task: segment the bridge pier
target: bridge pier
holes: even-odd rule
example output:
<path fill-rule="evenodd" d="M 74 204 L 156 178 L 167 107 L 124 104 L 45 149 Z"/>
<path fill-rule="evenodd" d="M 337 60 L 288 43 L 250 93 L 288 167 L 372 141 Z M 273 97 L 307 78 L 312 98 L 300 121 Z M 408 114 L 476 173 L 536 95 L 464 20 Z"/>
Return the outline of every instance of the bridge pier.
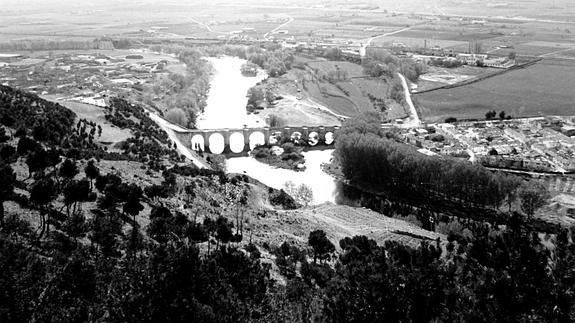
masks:
<path fill-rule="evenodd" d="M 318 137 L 318 145 L 325 144 L 325 138 L 326 132 L 325 127 L 321 126 L 317 129 Z"/>
<path fill-rule="evenodd" d="M 289 141 L 291 138 L 291 134 L 290 127 L 285 127 L 282 129 L 282 133 L 280 142 L 285 140 L 286 138 Z"/>
<path fill-rule="evenodd" d="M 227 154 L 233 152 L 231 151 L 230 142 L 230 138 L 231 134 L 229 129 L 228 131 L 227 129 L 223 131 L 222 135 L 224 138 L 224 147 L 223 154 Z"/>
<path fill-rule="evenodd" d="M 270 144 L 271 131 L 269 127 L 265 127 L 263 132 L 264 136 L 264 145 L 266 145 Z"/>
<path fill-rule="evenodd" d="M 204 141 L 204 147 L 203 151 L 207 153 L 210 153 L 209 144 L 209 140 L 210 134 L 208 131 L 202 130 L 201 133 L 202 136 Z"/>
<path fill-rule="evenodd" d="M 276 135 L 280 136 L 278 144 L 283 141 L 291 141 L 293 134 L 297 132 L 301 134 L 301 140 L 302 144 L 310 144 L 310 133 L 317 133 L 317 142 L 314 146 L 328 145 L 326 141 L 326 135 L 331 132 L 335 141 L 335 134 L 340 127 L 338 126 L 304 126 L 300 127 L 277 127 L 273 128 L 269 127 L 259 128 L 217 129 L 187 130 L 189 131 L 176 132 L 177 136 L 185 143 L 187 147 L 193 149 L 198 147 L 193 147 L 192 140 L 194 136 L 201 136 L 204 142 L 203 152 L 214 153 L 210 146 L 210 137 L 216 134 L 222 135 L 224 147 L 222 154 L 229 154 L 233 153 L 231 145 L 231 137 L 234 136 L 234 140 L 239 139 L 239 135 L 234 135 L 237 133 L 243 136 L 243 148 L 242 152 L 246 152 L 250 150 L 250 137 L 255 138 L 254 133 L 261 133 L 262 135 L 257 135 L 258 139 L 254 143 L 262 143 L 261 138 L 263 136 L 263 144 L 270 145 L 272 136 Z M 330 147 L 333 143 L 333 140 L 329 145 Z M 234 141 L 234 144 L 241 144 Z"/>
<path fill-rule="evenodd" d="M 301 128 L 302 140 L 303 140 L 307 142 L 309 138 L 309 131 L 308 127 L 303 127 Z"/>
<path fill-rule="evenodd" d="M 243 151 L 250 151 L 250 139 L 249 139 L 251 132 L 250 134 L 250 129 L 246 128 L 244 128 L 242 133 L 243 133 L 244 144 L 244 148 Z"/>

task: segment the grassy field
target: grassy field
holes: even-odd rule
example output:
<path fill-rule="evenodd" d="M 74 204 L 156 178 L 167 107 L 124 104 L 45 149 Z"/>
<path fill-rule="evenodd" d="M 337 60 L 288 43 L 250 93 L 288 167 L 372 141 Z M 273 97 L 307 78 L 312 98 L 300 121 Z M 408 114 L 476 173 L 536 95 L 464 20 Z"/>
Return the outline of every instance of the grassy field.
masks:
<path fill-rule="evenodd" d="M 447 84 L 452 84 L 487 75 L 501 72 L 501 69 L 491 68 L 484 68 L 466 65 L 455 68 L 447 68 L 435 66 L 428 66 L 427 71 L 424 75 L 421 76 L 417 83 L 417 91 L 419 92 L 441 87 Z"/>
<path fill-rule="evenodd" d="M 89 121 L 92 121 L 98 124 L 102 127 L 102 133 L 101 137 L 97 137 L 96 141 L 107 144 L 112 144 L 126 140 L 128 138 L 133 137 L 129 129 L 121 129 L 108 122 L 104 117 L 104 109 L 99 107 L 79 102 L 56 100 L 56 96 L 50 96 L 43 96 L 46 99 L 60 104 L 76 113 L 78 119 L 85 119 Z"/>
<path fill-rule="evenodd" d="M 430 121 L 441 121 L 448 117 L 455 117 L 459 119 L 474 118 L 483 118 L 486 112 L 490 110 L 500 111 L 505 110 L 507 114 L 517 117 L 544 115 L 568 115 L 575 114 L 575 93 L 572 88 L 575 80 L 575 62 L 566 61 L 544 60 L 532 66 L 502 74 L 488 79 L 467 85 L 450 89 L 445 89 L 413 95 L 424 119 Z"/>
<path fill-rule="evenodd" d="M 386 80 L 371 78 L 363 78 L 363 68 L 357 64 L 346 62 L 322 61 L 321 62 L 313 61 L 306 64 L 315 71 L 316 79 L 320 79 L 317 83 L 311 82 L 306 82 L 305 94 L 314 100 L 323 104 L 329 108 L 334 112 L 341 115 L 350 116 L 369 111 L 374 111 L 374 107 L 368 97 L 370 94 L 379 98 L 386 98 L 389 86 Z M 347 72 L 349 78 L 332 84 L 320 78 L 324 75 L 337 69 Z M 391 109 L 387 111 L 388 118 L 402 118 L 406 116 L 405 110 L 399 105 L 390 105 Z"/>

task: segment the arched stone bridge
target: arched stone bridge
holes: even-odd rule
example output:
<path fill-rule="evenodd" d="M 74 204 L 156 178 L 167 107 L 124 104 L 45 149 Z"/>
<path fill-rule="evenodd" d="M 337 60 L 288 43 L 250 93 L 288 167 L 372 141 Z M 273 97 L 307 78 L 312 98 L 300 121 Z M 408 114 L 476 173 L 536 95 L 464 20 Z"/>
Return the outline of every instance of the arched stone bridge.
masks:
<path fill-rule="evenodd" d="M 183 131 L 174 131 L 182 143 L 192 150 L 201 151 L 217 154 L 240 154 L 248 151 L 259 145 L 273 145 L 282 141 L 289 140 L 293 142 L 306 143 L 310 146 L 333 146 L 335 139 L 335 134 L 340 126 L 329 126 L 325 127 L 322 126 L 278 127 L 254 128 L 226 129 L 199 129 Z"/>

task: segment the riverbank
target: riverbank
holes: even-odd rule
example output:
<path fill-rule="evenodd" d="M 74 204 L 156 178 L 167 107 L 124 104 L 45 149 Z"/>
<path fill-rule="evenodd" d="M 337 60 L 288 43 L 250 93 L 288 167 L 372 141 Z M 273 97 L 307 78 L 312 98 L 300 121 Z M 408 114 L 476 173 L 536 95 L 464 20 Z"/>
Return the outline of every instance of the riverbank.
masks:
<path fill-rule="evenodd" d="M 296 147 L 292 144 L 283 144 L 281 148 L 276 146 L 271 147 L 267 146 L 260 146 L 253 149 L 251 155 L 257 160 L 261 162 L 274 167 L 297 171 L 301 171 L 305 170 L 305 158 L 302 153 L 303 147 Z"/>
<path fill-rule="evenodd" d="M 247 61 L 238 57 L 226 56 L 208 57 L 204 58 L 213 66 L 213 72 L 210 83 L 210 87 L 204 111 L 198 118 L 196 122 L 196 128 L 202 129 L 239 128 L 248 127 L 252 128 L 265 126 L 265 122 L 262 118 L 254 114 L 248 115 L 245 108 L 248 100 L 246 96 L 249 89 L 257 84 L 267 78 L 267 73 L 261 69 L 258 69 L 256 76 L 252 77 L 242 75 L 241 68 Z"/>

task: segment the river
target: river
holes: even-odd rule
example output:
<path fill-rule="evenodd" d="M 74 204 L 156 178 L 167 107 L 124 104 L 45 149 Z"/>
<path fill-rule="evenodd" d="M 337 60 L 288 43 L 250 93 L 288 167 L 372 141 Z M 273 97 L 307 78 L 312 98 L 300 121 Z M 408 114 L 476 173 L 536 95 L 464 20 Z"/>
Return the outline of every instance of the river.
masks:
<path fill-rule="evenodd" d="M 258 127 L 264 126 L 265 122 L 255 115 L 248 115 L 246 109 L 247 100 L 246 96 L 248 89 L 268 77 L 262 69 L 255 78 L 241 75 L 240 68 L 246 61 L 235 57 L 223 56 L 206 58 L 213 66 L 215 72 L 211 81 L 205 110 L 198 120 L 197 127 L 203 129 Z M 337 185 L 335 180 L 321 170 L 321 164 L 329 162 L 332 156 L 333 150 L 304 152 L 306 169 L 302 171 L 297 171 L 275 168 L 260 162 L 251 157 L 240 157 L 227 159 L 227 171 L 233 173 L 242 173 L 254 178 L 271 187 L 281 189 L 286 182 L 290 181 L 298 185 L 303 183 L 311 188 L 313 192 L 313 199 L 312 204 L 316 205 L 328 202 L 335 203 Z"/>

